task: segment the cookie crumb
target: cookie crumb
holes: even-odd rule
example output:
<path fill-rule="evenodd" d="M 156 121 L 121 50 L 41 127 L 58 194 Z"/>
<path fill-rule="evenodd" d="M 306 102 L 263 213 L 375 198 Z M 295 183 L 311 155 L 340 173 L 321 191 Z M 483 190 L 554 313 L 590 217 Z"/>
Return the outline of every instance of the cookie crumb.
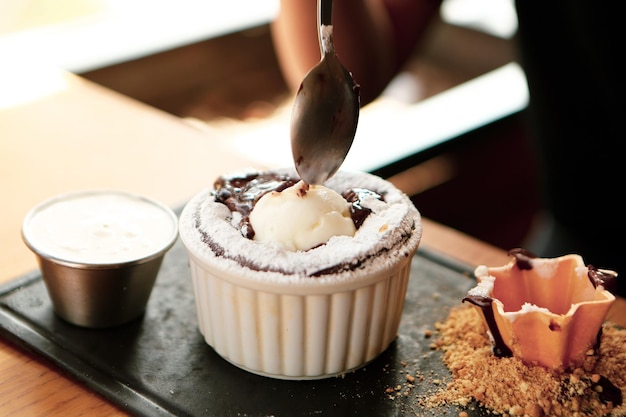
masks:
<path fill-rule="evenodd" d="M 581 367 L 571 370 L 552 370 L 539 366 L 526 365 L 518 358 L 498 358 L 493 355 L 485 326 L 479 314 L 471 306 L 463 305 L 452 309 L 445 321 L 436 323 L 435 327 L 438 333 L 438 340 L 430 344 L 430 349 L 442 352 L 444 362 L 452 375 L 452 380 L 447 383 L 435 378 L 430 382 L 439 387 L 436 392 L 419 399 L 420 406 L 435 408 L 453 404 L 464 407 L 475 401 L 492 413 L 512 417 L 562 417 L 575 415 L 581 417 L 626 416 L 626 405 L 614 404 L 603 396 L 604 386 L 602 381 L 609 381 L 624 397 L 626 389 L 626 330 L 608 323 L 604 324 L 599 348 L 590 351 Z M 459 417 L 467 416 L 467 412 L 461 411 Z"/>

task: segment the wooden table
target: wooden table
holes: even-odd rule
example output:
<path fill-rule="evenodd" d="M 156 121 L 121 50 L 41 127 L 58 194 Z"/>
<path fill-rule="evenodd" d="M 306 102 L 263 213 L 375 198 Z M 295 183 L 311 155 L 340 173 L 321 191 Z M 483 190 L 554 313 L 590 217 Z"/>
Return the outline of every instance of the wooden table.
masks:
<path fill-rule="evenodd" d="M 182 204 L 221 173 L 249 167 L 250 161 L 212 136 L 221 132 L 200 130 L 177 118 L 86 81 L 68 73 L 36 63 L 28 62 L 0 66 L 0 211 L 0 284 L 36 268 L 35 259 L 20 239 L 20 226 L 25 213 L 34 205 L 44 199 L 60 193 L 87 188 L 116 188 L 144 194 L 174 207 Z M 58 369 L 0 338 L 0 416 L 28 415 L 37 416 L 113 416 L 125 413 L 60 373 Z M 424 232 L 422 245 L 470 265 L 482 264 L 497 265 L 506 263 L 509 259 L 503 251 L 424 218 Z M 626 318 L 626 303 L 620 299 L 610 314 L 613 320 Z"/>

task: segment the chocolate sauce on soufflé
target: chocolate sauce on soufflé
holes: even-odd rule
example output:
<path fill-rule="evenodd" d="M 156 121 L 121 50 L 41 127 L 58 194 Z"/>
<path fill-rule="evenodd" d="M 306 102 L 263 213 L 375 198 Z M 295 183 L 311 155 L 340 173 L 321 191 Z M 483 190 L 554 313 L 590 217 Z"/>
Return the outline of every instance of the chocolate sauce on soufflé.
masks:
<path fill-rule="evenodd" d="M 239 226 L 243 236 L 253 240 L 255 233 L 250 222 L 249 216 L 258 200 L 266 194 L 273 191 L 280 192 L 296 184 L 300 180 L 273 172 L 264 172 L 262 173 L 252 173 L 241 175 L 221 176 L 214 183 L 216 201 L 225 204 L 231 212 L 238 211 L 242 216 Z M 375 191 L 358 188 L 352 188 L 341 192 L 342 196 L 350 203 L 350 210 L 353 223 L 358 230 L 372 210 L 363 206 L 363 198 L 372 196 L 384 202 L 384 197 Z"/>
<path fill-rule="evenodd" d="M 250 221 L 250 216 L 257 202 L 266 194 L 275 191 L 279 193 L 301 181 L 293 170 L 273 170 L 220 176 L 206 193 L 196 198 L 193 204 L 192 225 L 205 249 L 200 248 L 207 256 L 222 259 L 225 265 L 232 261 L 251 270 L 298 277 L 324 277 L 367 268 L 373 263 L 389 262 L 391 258 L 409 256 L 417 247 L 421 234 L 420 215 L 408 197 L 390 183 L 380 178 L 366 173 L 340 172 L 327 181 L 326 186 L 341 195 L 349 204 L 350 216 L 357 232 L 354 236 L 335 236 L 325 243 L 307 250 L 289 251 L 280 251 L 270 245 L 260 243 L 254 240 L 255 232 Z M 310 189 L 306 185 L 299 192 L 306 193 Z"/>

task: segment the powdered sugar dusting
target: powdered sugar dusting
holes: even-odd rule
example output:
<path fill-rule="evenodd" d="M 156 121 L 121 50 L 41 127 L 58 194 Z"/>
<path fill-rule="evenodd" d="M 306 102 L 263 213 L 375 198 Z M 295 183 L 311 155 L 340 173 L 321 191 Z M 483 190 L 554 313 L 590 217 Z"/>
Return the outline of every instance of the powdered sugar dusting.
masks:
<path fill-rule="evenodd" d="M 480 275 L 476 274 L 479 281 L 476 286 L 468 291 L 468 295 L 473 296 L 491 297 L 493 289 L 495 282 L 495 277 L 488 275 L 488 271 L 485 275 Z M 485 269 L 486 272 L 486 266 Z"/>
<path fill-rule="evenodd" d="M 559 265 L 556 259 L 543 258 L 539 259 L 532 259 L 531 262 L 536 273 L 540 277 L 546 279 L 551 279 L 555 276 Z"/>
<path fill-rule="evenodd" d="M 195 196 L 186 206 L 180 220 L 180 231 L 183 242 L 196 257 L 241 275 L 242 265 L 247 266 L 257 279 L 280 280 L 290 279 L 297 280 L 315 278 L 316 282 L 331 279 L 350 279 L 359 275 L 359 270 L 384 268 L 384 264 L 394 264 L 398 258 L 412 255 L 421 237 L 421 225 L 419 213 L 408 197 L 390 183 L 370 174 L 340 171 L 324 185 L 340 193 L 351 188 L 367 188 L 384 196 L 384 202 L 374 198 L 367 198 L 361 203 L 372 211 L 353 237 L 345 236 L 333 236 L 326 244 L 307 251 L 286 251 L 271 243 L 262 243 L 245 238 L 234 225 L 233 215 L 225 205 L 216 202 L 208 189 Z M 281 170 L 280 173 L 286 173 L 296 178 L 296 174 L 290 170 Z"/>

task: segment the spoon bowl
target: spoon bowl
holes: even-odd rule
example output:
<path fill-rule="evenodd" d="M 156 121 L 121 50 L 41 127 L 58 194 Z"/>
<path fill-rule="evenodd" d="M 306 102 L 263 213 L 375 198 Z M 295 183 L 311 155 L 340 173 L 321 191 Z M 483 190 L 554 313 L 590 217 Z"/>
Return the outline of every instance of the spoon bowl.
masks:
<path fill-rule="evenodd" d="M 335 51 L 332 38 L 331 12 L 332 1 L 320 0 L 318 4 L 320 21 L 319 34 L 320 47 L 322 55 L 320 62 L 309 71 L 302 81 L 294 102 L 291 119 L 291 146 L 295 167 L 302 180 L 309 184 L 322 184 L 337 172 L 344 160 L 352 144 L 356 132 L 360 108 L 359 87 L 348 70 L 342 65 Z"/>

